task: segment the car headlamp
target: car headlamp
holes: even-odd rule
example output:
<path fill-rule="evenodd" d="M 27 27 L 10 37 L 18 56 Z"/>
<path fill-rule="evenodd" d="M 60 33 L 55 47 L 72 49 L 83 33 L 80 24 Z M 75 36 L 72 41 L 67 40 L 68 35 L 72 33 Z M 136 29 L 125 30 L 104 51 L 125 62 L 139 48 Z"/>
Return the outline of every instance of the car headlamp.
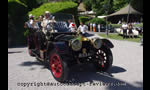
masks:
<path fill-rule="evenodd" d="M 102 46 L 102 42 L 101 39 L 97 38 L 93 38 L 92 41 L 93 46 L 97 49 L 98 49 Z"/>
<path fill-rule="evenodd" d="M 75 39 L 71 41 L 71 48 L 75 51 L 79 51 L 82 47 L 82 42 L 80 40 L 76 39 Z"/>
<path fill-rule="evenodd" d="M 84 37 L 83 36 L 82 41 L 88 41 L 88 38 Z"/>

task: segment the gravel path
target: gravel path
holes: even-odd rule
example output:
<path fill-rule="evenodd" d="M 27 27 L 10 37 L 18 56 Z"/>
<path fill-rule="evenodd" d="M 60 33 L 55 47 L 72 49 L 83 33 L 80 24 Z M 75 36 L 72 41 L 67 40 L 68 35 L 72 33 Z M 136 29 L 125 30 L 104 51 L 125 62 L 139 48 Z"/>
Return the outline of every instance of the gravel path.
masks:
<path fill-rule="evenodd" d="M 57 90 L 92 90 L 90 89 L 97 90 L 143 90 L 143 46 L 140 46 L 140 43 L 131 42 L 125 41 L 111 40 L 115 47 L 112 49 L 113 55 L 114 60 L 113 65 L 110 71 L 110 74 L 104 73 L 97 73 L 92 65 L 88 65 L 76 66 L 71 69 L 70 76 L 72 83 L 61 84 L 54 80 L 52 76 L 50 71 L 41 63 L 37 61 L 34 57 L 29 57 L 27 47 L 9 48 L 8 49 L 8 90 L 52 90 L 50 89 Z"/>

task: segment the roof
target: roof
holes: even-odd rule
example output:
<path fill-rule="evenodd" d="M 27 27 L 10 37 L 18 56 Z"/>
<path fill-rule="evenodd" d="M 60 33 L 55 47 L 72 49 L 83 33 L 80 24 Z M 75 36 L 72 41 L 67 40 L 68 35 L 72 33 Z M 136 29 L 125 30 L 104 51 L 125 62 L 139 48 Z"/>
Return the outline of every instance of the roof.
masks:
<path fill-rule="evenodd" d="M 109 15 L 108 14 L 108 18 L 110 16 L 120 15 L 124 15 L 129 13 L 130 14 L 137 14 L 141 15 L 143 14 L 139 12 L 133 8 L 132 7 L 130 4 L 125 7 L 116 12 Z"/>

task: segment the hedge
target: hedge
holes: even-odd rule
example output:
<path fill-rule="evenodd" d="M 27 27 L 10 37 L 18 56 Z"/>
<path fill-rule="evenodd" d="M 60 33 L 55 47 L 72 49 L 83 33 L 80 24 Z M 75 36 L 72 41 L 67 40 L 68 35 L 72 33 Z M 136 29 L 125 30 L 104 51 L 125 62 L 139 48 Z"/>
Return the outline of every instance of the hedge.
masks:
<path fill-rule="evenodd" d="M 89 17 L 84 16 L 80 16 L 79 19 L 80 22 L 84 23 L 90 20 Z"/>
<path fill-rule="evenodd" d="M 112 24 L 111 23 L 112 27 L 117 28 L 119 28 L 123 25 L 121 24 Z M 143 23 L 139 23 L 141 24 L 134 24 L 133 27 L 143 27 Z"/>
<path fill-rule="evenodd" d="M 121 24 L 112 24 L 111 23 L 112 27 L 117 28 L 119 28 L 123 25 Z"/>
<path fill-rule="evenodd" d="M 27 14 L 33 14 L 35 17 L 36 18 L 45 13 L 45 11 L 48 11 L 52 14 L 59 13 L 63 13 L 70 14 L 74 15 L 75 21 L 77 25 L 79 24 L 78 20 L 77 11 L 77 5 L 78 7 L 77 3 L 76 3 L 70 1 L 66 2 L 62 2 L 50 3 L 46 3 L 42 5 L 38 8 L 34 9 Z"/>
<path fill-rule="evenodd" d="M 91 23 L 101 24 L 105 25 L 106 23 L 105 19 L 98 18 L 94 18 L 86 22 L 86 24 Z"/>
<path fill-rule="evenodd" d="M 45 11 L 48 11 L 53 14 L 54 13 L 66 13 L 75 15 L 77 12 L 77 4 L 73 2 L 58 2 L 54 3 L 46 3 L 42 5 L 38 8 L 34 9 L 27 14 L 32 14 L 36 17 L 35 18 L 40 16 L 40 15 L 44 14 Z"/>

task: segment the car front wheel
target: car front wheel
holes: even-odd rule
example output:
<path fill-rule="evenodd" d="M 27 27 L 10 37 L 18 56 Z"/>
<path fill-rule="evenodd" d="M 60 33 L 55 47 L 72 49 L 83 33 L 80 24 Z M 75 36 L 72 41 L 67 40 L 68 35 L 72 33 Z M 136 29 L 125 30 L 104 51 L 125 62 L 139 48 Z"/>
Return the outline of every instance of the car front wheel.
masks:
<path fill-rule="evenodd" d="M 66 81 L 66 78 L 67 80 L 69 70 L 68 69 L 67 63 L 63 60 L 62 61 L 62 57 L 55 51 L 54 51 L 50 54 L 49 63 L 51 72 L 53 76 L 57 81 L 62 82 Z M 66 58 L 63 58 L 64 59 Z"/>

